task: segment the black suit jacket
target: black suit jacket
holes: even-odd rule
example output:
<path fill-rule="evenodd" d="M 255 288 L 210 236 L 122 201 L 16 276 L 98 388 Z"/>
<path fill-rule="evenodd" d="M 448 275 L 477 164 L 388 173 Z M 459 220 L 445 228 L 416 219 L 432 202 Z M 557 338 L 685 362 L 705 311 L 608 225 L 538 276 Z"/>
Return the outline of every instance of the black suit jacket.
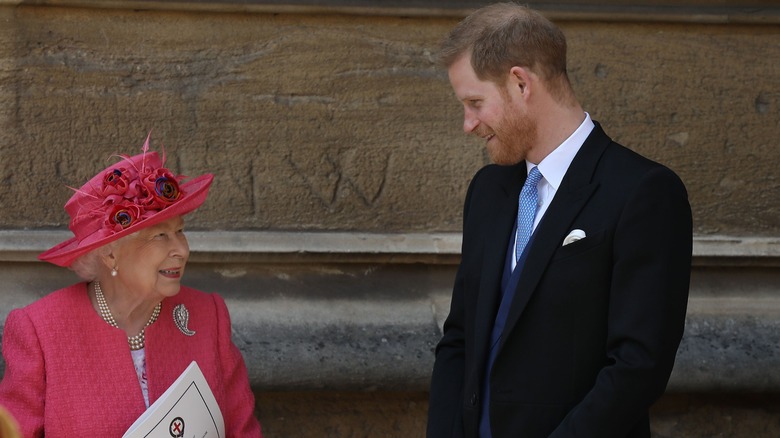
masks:
<path fill-rule="evenodd" d="M 513 437 L 650 437 L 648 409 L 665 390 L 683 331 L 689 286 L 692 243 L 692 219 L 686 191 L 680 179 L 668 168 L 644 158 L 612 141 L 597 124 L 575 157 L 537 229 L 510 311 L 490 378 L 491 425 L 494 438 Z M 514 166 L 485 166 L 473 179 L 465 201 L 462 257 L 455 281 L 450 312 L 436 354 L 430 392 L 428 438 L 477 437 L 482 383 L 490 334 L 497 309 L 503 267 L 517 209 L 519 192 L 526 177 L 525 162 Z M 565 236 L 573 229 L 583 229 L 588 237 L 562 247 Z"/>

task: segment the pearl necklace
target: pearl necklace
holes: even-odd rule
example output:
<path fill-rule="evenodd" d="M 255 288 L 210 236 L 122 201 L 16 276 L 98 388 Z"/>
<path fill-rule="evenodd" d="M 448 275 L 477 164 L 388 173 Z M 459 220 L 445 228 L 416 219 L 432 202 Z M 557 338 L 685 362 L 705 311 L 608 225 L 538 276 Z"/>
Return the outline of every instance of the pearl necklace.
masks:
<path fill-rule="evenodd" d="M 96 299 L 102 319 L 111 326 L 115 328 L 119 327 L 111 312 L 104 297 L 99 281 L 95 281 L 94 284 Z M 155 307 L 149 321 L 145 325 L 137 335 L 128 337 L 128 343 L 131 350 L 139 350 L 144 348 L 145 342 L 145 328 L 154 323 L 160 314 L 161 306 L 161 301 Z"/>

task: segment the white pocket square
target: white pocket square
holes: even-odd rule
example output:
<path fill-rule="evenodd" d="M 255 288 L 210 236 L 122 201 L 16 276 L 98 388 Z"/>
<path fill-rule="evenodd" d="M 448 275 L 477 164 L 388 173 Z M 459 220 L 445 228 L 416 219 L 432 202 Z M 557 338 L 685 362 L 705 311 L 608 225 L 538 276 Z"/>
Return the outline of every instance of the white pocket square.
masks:
<path fill-rule="evenodd" d="M 565 246 L 569 244 L 582 239 L 586 237 L 586 233 L 582 230 L 580 229 L 574 229 L 567 235 L 563 242 L 563 246 Z"/>

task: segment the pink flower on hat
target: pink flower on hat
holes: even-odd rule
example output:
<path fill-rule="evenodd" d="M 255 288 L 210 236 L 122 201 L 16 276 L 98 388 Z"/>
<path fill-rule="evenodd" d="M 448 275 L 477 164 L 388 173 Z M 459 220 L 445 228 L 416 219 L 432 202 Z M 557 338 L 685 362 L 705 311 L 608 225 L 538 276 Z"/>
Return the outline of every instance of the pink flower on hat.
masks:
<path fill-rule="evenodd" d="M 182 193 L 177 180 L 167 168 L 158 168 L 148 173 L 141 178 L 143 184 L 160 204 L 162 208 L 175 202 L 179 199 Z"/>
<path fill-rule="evenodd" d="M 106 172 L 104 176 L 103 183 L 102 192 L 104 196 L 117 195 L 123 195 L 128 190 L 130 183 L 129 178 L 129 174 L 126 168 L 122 167 L 119 167 Z"/>
<path fill-rule="evenodd" d="M 142 218 L 143 212 L 139 205 L 123 200 L 113 205 L 107 212 L 105 222 L 105 228 L 114 232 L 118 232 L 134 224 L 140 219 Z"/>

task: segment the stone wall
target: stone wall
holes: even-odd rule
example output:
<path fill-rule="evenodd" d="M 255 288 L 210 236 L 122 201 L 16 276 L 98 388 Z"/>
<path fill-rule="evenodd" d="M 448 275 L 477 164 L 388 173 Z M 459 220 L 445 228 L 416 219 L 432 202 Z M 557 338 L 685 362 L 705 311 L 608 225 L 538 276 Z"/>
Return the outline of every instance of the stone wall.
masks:
<path fill-rule="evenodd" d="M 234 321 L 236 342 L 244 353 L 258 397 L 258 413 L 269 437 L 421 437 L 427 409 L 427 382 L 458 256 L 461 209 L 465 189 L 473 173 L 487 161 L 480 142 L 461 134 L 461 110 L 442 71 L 432 61 L 437 42 L 458 20 L 462 12 L 427 9 L 402 12 L 335 9 L 223 6 L 231 2 L 135 2 L 24 2 L 0 0 L 0 206 L 0 323 L 10 311 L 76 279 L 70 272 L 36 262 L 34 255 L 66 237 L 67 218 L 62 209 L 70 191 L 109 163 L 111 153 L 137 154 L 149 130 L 154 148 L 165 147 L 172 167 L 189 176 L 211 171 L 217 175 L 208 202 L 187 221 L 194 255 L 185 283 L 225 295 Z M 771 3 L 762 2 L 752 16 L 683 13 L 659 14 L 548 12 L 570 39 L 570 77 L 586 109 L 618 141 L 677 170 L 689 189 L 695 224 L 694 268 L 688 324 L 668 393 L 652 411 L 655 437 L 772 437 L 780 435 L 780 268 L 780 192 L 777 179 L 780 151 L 775 145 L 780 119 L 780 14 Z"/>
<path fill-rule="evenodd" d="M 17 207 L 0 211 L 0 227 L 63 227 L 67 220 L 59 208 L 71 193 L 63 186 L 80 184 L 115 153 L 137 153 L 150 130 L 156 148 L 164 145 L 183 174 L 196 175 L 210 170 L 217 175 L 212 198 L 192 220 L 195 227 L 229 229 L 408 231 L 459 231 L 463 193 L 471 176 L 486 160 L 480 142 L 461 134 L 461 111 L 443 72 L 431 59 L 438 40 L 456 23 L 456 18 L 283 14 L 250 14 L 21 6 L 0 8 L 0 183 L 0 203 Z M 690 190 L 697 234 L 780 235 L 780 193 L 775 169 L 780 153 L 774 142 L 780 117 L 779 26 L 775 24 L 724 24 L 560 21 L 570 43 L 570 75 L 584 107 L 618 141 L 677 170 Z M 32 193 L 51 202 L 29 202 Z"/>

